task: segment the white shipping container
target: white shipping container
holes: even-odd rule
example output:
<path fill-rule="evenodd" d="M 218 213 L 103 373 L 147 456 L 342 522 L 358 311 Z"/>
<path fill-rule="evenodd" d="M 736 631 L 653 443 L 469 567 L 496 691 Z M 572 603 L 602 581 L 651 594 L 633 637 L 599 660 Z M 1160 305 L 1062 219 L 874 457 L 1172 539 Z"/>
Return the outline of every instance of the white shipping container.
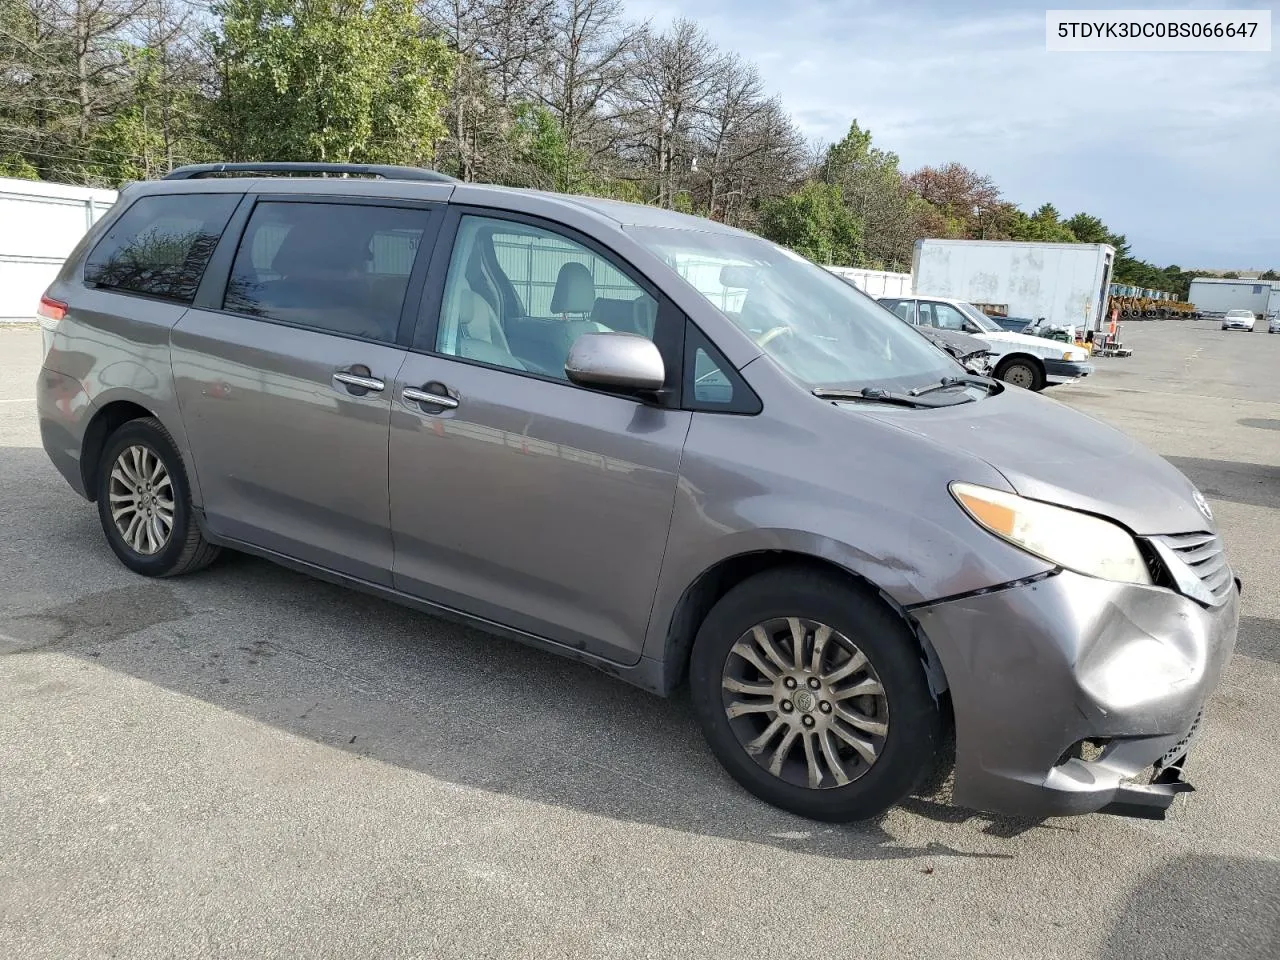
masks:
<path fill-rule="evenodd" d="M 1213 278 L 1194 278 L 1190 285 L 1188 299 L 1203 316 L 1218 317 L 1233 309 L 1249 309 L 1258 317 L 1263 317 L 1276 308 L 1272 299 L 1273 291 L 1280 291 L 1280 281 L 1240 280 Z"/>
<path fill-rule="evenodd" d="M 828 265 L 825 269 L 852 282 L 855 287 L 872 297 L 903 297 L 912 295 L 912 278 L 910 274 Z"/>
<path fill-rule="evenodd" d="M 103 216 L 117 200 L 115 191 L 0 177 L 0 321 L 34 321 L 39 299 L 56 275 L 65 259 L 91 225 Z"/>
<path fill-rule="evenodd" d="M 1096 331 L 1102 329 L 1115 254 L 1111 245 L 927 239 L 916 242 L 913 260 L 912 280 L 916 295 L 948 297 L 974 303 L 1004 306 L 1009 316 L 1037 321 L 1043 317 L 1048 327 L 1073 327 Z"/>

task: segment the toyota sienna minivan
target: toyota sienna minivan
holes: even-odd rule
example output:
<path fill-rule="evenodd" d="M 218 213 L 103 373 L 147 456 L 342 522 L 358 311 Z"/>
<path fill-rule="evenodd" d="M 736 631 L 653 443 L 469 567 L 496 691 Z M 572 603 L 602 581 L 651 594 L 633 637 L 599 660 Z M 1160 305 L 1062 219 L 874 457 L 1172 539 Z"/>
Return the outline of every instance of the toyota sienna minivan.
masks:
<path fill-rule="evenodd" d="M 178 169 L 162 181 L 131 184 L 72 254 L 40 303 L 45 352 L 38 388 L 42 441 L 56 469 L 97 508 L 108 545 L 128 569 L 154 578 L 196 572 L 227 547 L 572 657 L 661 695 L 686 685 L 710 748 L 731 776 L 759 798 L 806 817 L 837 822 L 875 816 L 954 763 L 952 798 L 960 806 L 1033 817 L 1103 811 L 1159 818 L 1181 790 L 1186 751 L 1236 641 L 1239 592 L 1206 500 L 1180 472 L 1120 433 L 1044 397 L 973 374 L 872 300 L 789 250 L 718 223 L 640 205 L 460 183 L 426 170 L 354 166 L 221 164 Z"/>

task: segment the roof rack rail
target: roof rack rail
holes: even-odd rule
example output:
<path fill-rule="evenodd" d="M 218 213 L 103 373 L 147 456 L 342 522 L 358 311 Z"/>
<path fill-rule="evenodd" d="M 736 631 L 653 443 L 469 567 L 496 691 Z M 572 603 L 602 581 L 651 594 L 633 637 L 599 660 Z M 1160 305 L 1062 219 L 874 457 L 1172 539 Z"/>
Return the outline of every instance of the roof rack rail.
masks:
<path fill-rule="evenodd" d="M 382 179 L 445 182 L 459 182 L 453 177 L 430 169 L 402 166 L 365 164 L 304 162 L 238 162 L 234 163 L 215 163 L 187 165 L 176 168 L 164 176 L 163 180 L 181 180 L 207 178 L 225 175 L 251 176 L 258 175 L 289 175 L 368 176 Z"/>

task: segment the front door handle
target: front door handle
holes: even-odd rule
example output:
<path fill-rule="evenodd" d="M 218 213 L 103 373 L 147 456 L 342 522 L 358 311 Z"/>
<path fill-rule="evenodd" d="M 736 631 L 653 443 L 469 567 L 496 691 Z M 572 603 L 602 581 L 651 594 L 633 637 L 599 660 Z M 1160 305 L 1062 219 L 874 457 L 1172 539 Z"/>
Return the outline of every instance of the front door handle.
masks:
<path fill-rule="evenodd" d="M 334 380 L 352 389 L 353 394 L 359 391 L 380 392 L 385 389 L 384 381 L 373 376 L 351 371 L 338 371 L 333 374 Z"/>
<path fill-rule="evenodd" d="M 416 403 L 446 409 L 457 409 L 459 405 L 458 400 L 446 394 L 433 392 L 423 389 L 411 387 L 405 387 L 402 393 L 404 400 L 411 403 Z"/>

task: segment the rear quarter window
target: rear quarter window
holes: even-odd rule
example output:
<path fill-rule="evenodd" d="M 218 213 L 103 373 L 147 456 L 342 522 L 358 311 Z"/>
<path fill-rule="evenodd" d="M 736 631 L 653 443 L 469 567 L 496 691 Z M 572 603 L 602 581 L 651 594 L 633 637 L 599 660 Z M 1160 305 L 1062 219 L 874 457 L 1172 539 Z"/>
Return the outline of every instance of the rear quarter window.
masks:
<path fill-rule="evenodd" d="M 86 258 L 83 280 L 99 287 L 164 299 L 186 304 L 191 303 L 218 240 L 240 199 L 238 194 L 217 193 L 213 194 L 167 194 L 142 197 L 132 204 L 108 230 Z"/>

